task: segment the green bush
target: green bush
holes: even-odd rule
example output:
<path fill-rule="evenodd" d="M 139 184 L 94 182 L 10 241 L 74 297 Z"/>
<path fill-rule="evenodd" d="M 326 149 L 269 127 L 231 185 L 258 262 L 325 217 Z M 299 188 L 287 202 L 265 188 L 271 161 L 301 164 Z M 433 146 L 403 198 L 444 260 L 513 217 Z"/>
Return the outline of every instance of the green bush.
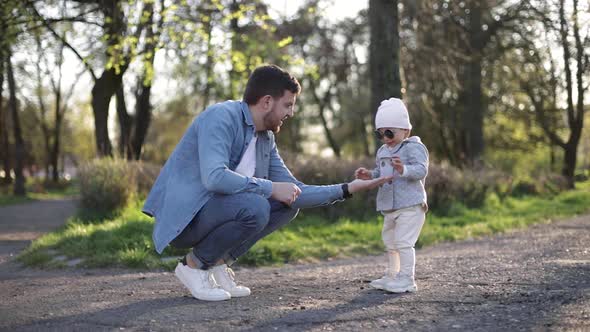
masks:
<path fill-rule="evenodd" d="M 139 161 L 128 161 L 121 159 L 116 159 L 106 158 L 104 159 L 96 159 L 84 165 L 80 168 L 80 187 L 82 208 L 86 210 L 86 215 L 91 219 L 96 219 L 91 216 L 100 216 L 113 213 L 126 206 L 130 199 L 135 196 L 140 198 L 144 198 L 151 188 L 159 172 L 161 167 Z"/>
<path fill-rule="evenodd" d="M 133 170 L 125 160 L 105 158 L 103 159 L 96 159 L 81 166 L 79 170 L 79 174 L 81 201 L 82 208 L 100 214 L 107 214 L 125 207 L 138 188 L 135 179 L 132 174 Z"/>
<path fill-rule="evenodd" d="M 161 168 L 160 166 L 140 161 L 129 161 L 128 164 L 132 175 L 135 180 L 136 188 L 136 192 L 140 198 L 145 198 L 151 189 L 152 186 L 159 173 Z"/>
<path fill-rule="evenodd" d="M 457 209 L 457 204 L 470 208 L 482 207 L 491 194 L 501 202 L 508 197 L 536 194 L 556 194 L 567 189 L 567 183 L 562 176 L 554 174 L 538 175 L 535 181 L 524 179 L 516 180 L 508 174 L 486 168 L 476 170 L 455 168 L 447 163 L 437 163 L 431 162 L 426 180 L 426 189 L 430 210 L 440 215 L 450 215 Z M 371 157 L 352 160 L 347 160 L 331 158 L 303 158 L 294 154 L 282 153 L 285 162 L 296 178 L 305 184 L 316 185 L 327 185 L 347 182 L 354 179 L 354 171 L 359 167 L 374 168 L 375 160 Z M 356 194 L 344 204 L 336 204 L 315 208 L 302 210 L 301 214 L 318 216 L 328 220 L 337 220 L 342 217 L 360 220 L 365 220 L 373 217 L 378 213 L 375 209 L 375 201 L 377 190 Z M 131 162 L 126 164 L 129 179 L 135 179 L 136 186 L 134 190 L 140 198 L 145 196 L 149 191 L 161 168 L 152 164 L 137 162 Z"/>
<path fill-rule="evenodd" d="M 428 202 L 430 209 L 444 215 L 450 213 L 452 208 L 457 202 L 470 208 L 474 208 L 481 207 L 490 193 L 503 191 L 499 189 L 502 183 L 510 179 L 506 175 L 486 169 L 473 170 L 467 169 L 460 170 L 446 163 L 436 164 L 430 162 L 429 173 L 426 180 L 426 189 L 428 197 Z"/>
<path fill-rule="evenodd" d="M 535 179 L 529 178 L 523 178 L 516 181 L 513 185 L 510 192 L 511 196 L 518 197 L 530 195 L 531 196 L 540 195 L 544 196 L 557 194 L 567 189 L 567 180 L 564 176 L 557 174 L 545 174 L 537 176 Z"/>
<path fill-rule="evenodd" d="M 349 182 L 354 179 L 354 171 L 359 167 L 373 168 L 375 164 L 374 158 L 367 158 L 356 160 L 347 160 L 331 158 L 295 158 L 291 155 L 283 155 L 287 165 L 297 179 L 306 184 L 313 185 L 328 185 Z M 357 193 L 343 204 L 336 204 L 304 210 L 299 214 L 319 216 L 328 220 L 335 221 L 342 217 L 354 219 L 365 219 L 374 217 L 376 214 L 375 206 L 376 190 L 368 192 Z"/>

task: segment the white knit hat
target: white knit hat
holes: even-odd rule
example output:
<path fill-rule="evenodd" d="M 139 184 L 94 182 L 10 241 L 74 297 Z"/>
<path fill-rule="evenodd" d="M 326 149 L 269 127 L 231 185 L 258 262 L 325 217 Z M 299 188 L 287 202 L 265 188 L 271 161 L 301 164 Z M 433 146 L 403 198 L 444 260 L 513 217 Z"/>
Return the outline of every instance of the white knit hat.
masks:
<path fill-rule="evenodd" d="M 402 100 L 397 98 L 390 98 L 386 100 L 383 100 L 378 108 L 377 113 L 375 119 L 375 123 L 376 129 L 383 128 L 393 128 L 412 129 L 412 125 L 411 125 L 408 112 Z"/>

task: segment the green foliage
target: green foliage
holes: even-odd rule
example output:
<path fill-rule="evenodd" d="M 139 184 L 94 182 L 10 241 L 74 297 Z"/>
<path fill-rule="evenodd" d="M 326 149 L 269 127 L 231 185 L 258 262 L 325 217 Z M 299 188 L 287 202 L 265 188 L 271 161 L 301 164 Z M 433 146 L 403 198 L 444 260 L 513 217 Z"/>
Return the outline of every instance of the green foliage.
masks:
<path fill-rule="evenodd" d="M 61 180 L 56 183 L 50 181 L 46 181 L 42 179 L 31 178 L 27 178 L 25 186 L 26 186 L 26 196 L 13 196 L 13 185 L 0 185 L 0 206 L 23 203 L 37 200 L 56 199 L 60 199 L 77 195 L 79 192 L 78 184 L 74 181 Z"/>
<path fill-rule="evenodd" d="M 459 202 L 469 208 L 476 208 L 481 207 L 492 193 L 501 199 L 513 195 L 554 195 L 566 189 L 566 183 L 563 177 L 553 174 L 539 174 L 532 185 L 533 189 L 526 191 L 527 178 L 516 179 L 510 175 L 502 172 L 488 169 L 473 170 L 469 169 L 460 170 L 446 163 L 438 164 L 431 161 L 426 182 L 427 197 L 430 210 L 440 215 L 451 214 L 454 203 Z M 323 158 L 307 158 L 284 153 L 285 160 L 296 177 L 301 181 L 307 184 L 329 184 L 340 183 L 351 180 L 355 169 L 362 166 L 372 169 L 374 164 L 374 160 L 369 158 L 362 160 L 343 160 Z M 345 203 L 301 211 L 305 215 L 317 215 L 331 220 L 335 220 L 343 217 L 358 220 L 369 218 L 375 214 L 375 199 L 376 191 L 356 194 Z"/>
<path fill-rule="evenodd" d="M 286 153 L 282 153 L 283 158 L 296 178 L 306 184 L 315 185 L 327 185 L 347 182 L 354 179 L 354 171 L 359 167 L 364 166 L 368 168 L 374 167 L 374 159 L 370 158 L 366 158 L 361 160 L 348 160 L 329 158 L 317 158 L 298 156 Z M 371 217 L 375 215 L 375 203 L 376 191 L 371 192 L 357 193 L 344 204 L 337 204 L 310 209 L 303 210 L 301 214 L 319 216 L 331 220 L 336 220 L 343 217 L 358 220 Z"/>
<path fill-rule="evenodd" d="M 184 95 L 180 95 L 170 101 L 163 107 L 167 111 L 154 113 L 146 139 L 143 152 L 143 158 L 153 163 L 163 165 L 178 143 L 187 128 L 191 123 L 197 112 L 192 106 L 193 100 L 188 96 Z"/>
<path fill-rule="evenodd" d="M 78 217 L 71 218 L 65 226 L 57 232 L 49 234 L 34 242 L 20 257 L 23 262 L 30 263 L 37 262 L 43 266 L 51 266 L 51 261 L 44 258 L 44 254 L 50 249 L 56 250 L 70 259 L 77 258 L 84 258 L 84 266 L 91 267 L 122 266 L 151 268 L 161 266 L 158 258 L 154 255 L 151 237 L 151 230 L 153 226 L 151 219 L 139 212 L 138 204 L 133 204 L 113 219 L 104 219 L 97 223 L 88 224 L 86 219 Z"/>
<path fill-rule="evenodd" d="M 159 167 L 139 162 L 128 162 L 125 160 L 105 158 L 106 159 L 96 159 L 82 166 L 79 173 L 80 181 L 81 203 L 83 209 L 87 211 L 91 215 L 94 213 L 107 215 L 113 213 L 127 206 L 127 203 L 135 196 L 144 197 L 151 187 L 159 171 Z"/>
<path fill-rule="evenodd" d="M 91 267 L 124 266 L 143 269 L 158 268 L 172 269 L 175 264 L 174 257 L 181 256 L 187 252 L 169 247 L 164 251 L 165 260 L 155 252 L 151 237 L 154 220 L 139 212 L 143 202 L 135 201 L 118 215 L 90 224 L 79 217 L 71 218 L 63 228 L 34 241 L 18 258 L 30 266 L 61 267 L 54 257 L 61 254 L 70 259 L 82 259 L 82 266 Z M 564 192 L 550 198 L 534 197 L 508 198 L 501 200 L 494 194 L 490 195 L 481 208 L 468 208 L 460 202 L 454 202 L 445 216 L 429 213 L 418 242 L 418 247 L 430 245 L 442 241 L 453 241 L 491 234 L 590 211 L 590 182 L 579 183 L 578 189 Z M 358 221 L 347 218 L 332 220 L 316 216 L 300 216 L 285 227 L 258 242 L 247 254 L 240 258 L 239 264 L 253 266 L 315 261 L 321 259 L 381 253 L 384 249 L 381 238 L 382 217 L 375 215 L 367 219 Z"/>
<path fill-rule="evenodd" d="M 108 213 L 125 207 L 135 191 L 136 186 L 134 179 L 131 175 L 131 170 L 128 164 L 122 160 L 105 158 L 92 161 L 80 167 L 79 172 L 81 191 L 81 207 L 86 210 Z"/>

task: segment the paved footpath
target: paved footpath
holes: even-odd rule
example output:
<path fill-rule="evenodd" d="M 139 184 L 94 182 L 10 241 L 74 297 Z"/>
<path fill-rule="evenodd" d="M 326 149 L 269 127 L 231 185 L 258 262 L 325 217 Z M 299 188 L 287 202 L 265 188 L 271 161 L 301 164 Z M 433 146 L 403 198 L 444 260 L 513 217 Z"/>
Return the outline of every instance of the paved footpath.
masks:
<path fill-rule="evenodd" d="M 41 270 L 21 267 L 10 256 L 0 263 L 0 330 L 5 331 L 178 331 L 368 331 L 372 330 L 395 331 L 505 331 L 590 331 L 590 216 L 586 215 L 492 237 L 431 246 L 417 252 L 417 280 L 419 291 L 413 294 L 390 294 L 369 288 L 368 282 L 383 271 L 383 256 L 373 256 L 275 268 L 244 268 L 235 270 L 238 280 L 251 287 L 253 295 L 221 302 L 204 302 L 191 298 L 170 272 L 96 269 Z M 59 224 L 49 220 L 51 207 L 40 211 L 33 209 L 34 204 L 24 206 L 11 216 L 30 215 L 15 225 L 8 226 L 6 208 L 0 208 L 2 239 L 0 243 L 3 255 L 9 238 L 4 233 L 40 232 Z M 45 221 L 54 226 L 42 228 Z"/>

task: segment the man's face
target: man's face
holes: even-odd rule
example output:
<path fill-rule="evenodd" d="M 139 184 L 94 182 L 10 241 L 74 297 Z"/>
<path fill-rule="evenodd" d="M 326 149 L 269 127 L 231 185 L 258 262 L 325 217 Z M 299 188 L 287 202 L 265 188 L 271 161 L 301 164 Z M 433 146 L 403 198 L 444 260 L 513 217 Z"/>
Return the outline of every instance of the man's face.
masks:
<path fill-rule="evenodd" d="M 271 130 L 275 133 L 278 133 L 283 122 L 288 118 L 293 117 L 294 113 L 294 109 L 296 100 L 296 94 L 286 90 L 282 97 L 278 98 L 279 99 L 270 98 L 271 108 L 269 112 L 264 116 L 264 124 L 267 130 Z"/>

